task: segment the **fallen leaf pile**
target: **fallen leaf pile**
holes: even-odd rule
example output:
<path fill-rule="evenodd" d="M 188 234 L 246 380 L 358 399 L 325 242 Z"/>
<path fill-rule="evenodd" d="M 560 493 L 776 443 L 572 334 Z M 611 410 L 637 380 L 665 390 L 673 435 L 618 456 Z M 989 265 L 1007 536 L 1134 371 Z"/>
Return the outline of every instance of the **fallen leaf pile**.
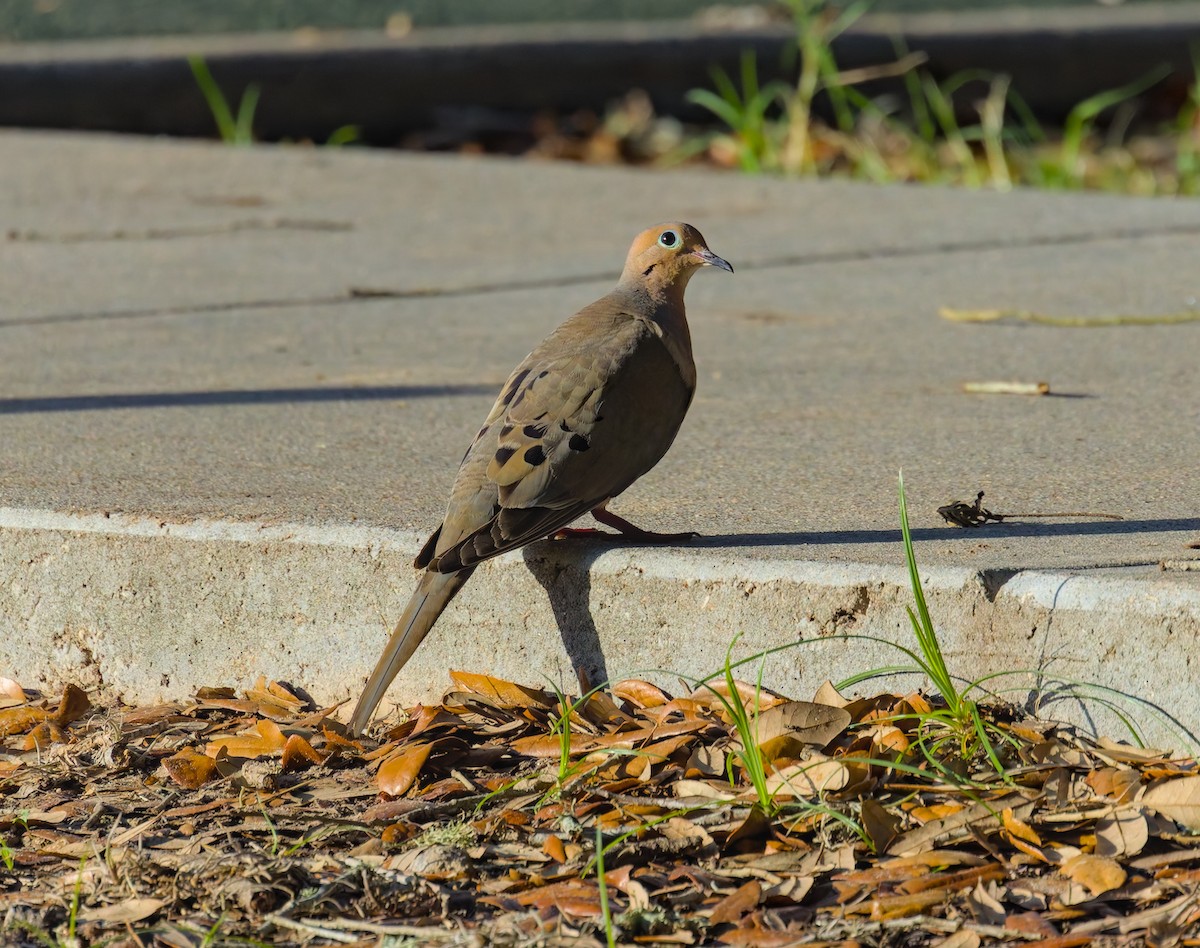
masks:
<path fill-rule="evenodd" d="M 826 684 L 812 702 L 788 700 L 746 684 L 704 684 L 676 697 L 647 681 L 627 680 L 581 700 L 484 676 L 453 672 L 453 688 L 438 705 L 418 706 L 370 739 L 352 740 L 330 710 L 317 708 L 299 688 L 262 681 L 239 697 L 230 689 L 202 689 L 192 701 L 148 707 L 95 707 L 74 687 L 51 701 L 0 678 L 0 942 L 16 945 L 425 944 L 580 944 L 743 945 L 841 944 L 974 946 L 987 943 L 1200 945 L 1200 777 L 1195 760 L 1100 739 L 1002 707 L 982 708 L 994 753 L 937 723 L 936 703 L 919 693 L 847 699 Z M 733 711 L 747 707 L 751 732 L 737 729 Z"/>

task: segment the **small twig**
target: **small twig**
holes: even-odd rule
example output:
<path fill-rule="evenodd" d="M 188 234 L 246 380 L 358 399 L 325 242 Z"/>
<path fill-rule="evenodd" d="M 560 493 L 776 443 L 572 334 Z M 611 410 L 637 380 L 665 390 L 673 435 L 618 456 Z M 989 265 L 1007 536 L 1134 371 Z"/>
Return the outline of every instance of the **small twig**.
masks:
<path fill-rule="evenodd" d="M 376 923 L 360 920 L 331 918 L 321 922 L 326 928 L 344 931 L 363 932 L 375 934 L 417 938 L 423 940 L 441 940 L 455 938 L 462 934 L 462 930 L 452 930 L 436 928 L 431 926 L 422 926 Z"/>
<path fill-rule="evenodd" d="M 1012 519 L 1053 518 L 1075 518 L 1123 520 L 1121 516 L 1112 514 L 1088 512 L 1036 513 L 1012 513 L 996 514 L 983 507 L 981 502 L 985 492 L 980 490 L 972 504 L 960 501 L 936 508 L 938 514 L 950 524 L 962 527 L 979 527 L 990 521 L 998 523 Z"/>
<path fill-rule="evenodd" d="M 962 387 L 964 392 L 975 394 L 1003 394 L 1040 396 L 1050 394 L 1050 386 L 1048 382 L 984 381 L 986 382 L 964 382 Z"/>
<path fill-rule="evenodd" d="M 284 916 L 271 914 L 265 917 L 263 921 L 279 927 L 301 932 L 312 936 L 319 937 L 342 943 L 352 943 L 359 940 L 356 936 L 347 934 L 301 921 L 288 918 Z"/>

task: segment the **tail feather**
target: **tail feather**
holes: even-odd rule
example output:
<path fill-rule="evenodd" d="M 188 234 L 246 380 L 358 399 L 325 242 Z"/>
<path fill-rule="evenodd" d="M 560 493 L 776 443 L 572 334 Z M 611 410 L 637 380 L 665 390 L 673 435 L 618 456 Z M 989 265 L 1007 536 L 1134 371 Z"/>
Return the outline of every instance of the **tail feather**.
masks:
<path fill-rule="evenodd" d="M 362 734 L 390 684 L 412 655 L 452 599 L 473 573 L 473 567 L 454 573 L 425 572 L 409 601 L 355 707 L 349 727 L 352 734 Z"/>

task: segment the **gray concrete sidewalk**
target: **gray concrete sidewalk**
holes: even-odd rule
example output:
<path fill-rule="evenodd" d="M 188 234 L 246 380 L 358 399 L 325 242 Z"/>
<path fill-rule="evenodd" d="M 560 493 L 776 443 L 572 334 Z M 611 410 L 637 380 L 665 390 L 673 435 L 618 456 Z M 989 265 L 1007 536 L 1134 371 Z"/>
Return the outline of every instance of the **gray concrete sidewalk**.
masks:
<path fill-rule="evenodd" d="M 407 561 L 437 520 L 458 458 L 511 366 L 552 326 L 611 286 L 633 233 L 663 218 L 695 223 L 738 273 L 699 275 L 688 294 L 701 386 L 686 425 L 665 462 L 614 506 L 658 529 L 699 528 L 706 536 L 688 548 L 653 551 L 548 543 L 482 568 L 392 691 L 398 700 L 437 692 L 449 667 L 569 680 L 571 660 L 603 675 L 661 667 L 694 677 L 717 669 L 734 634 L 746 633 L 738 653 L 833 631 L 908 636 L 894 478 L 904 468 L 921 560 L 951 661 L 965 675 L 1042 667 L 1047 677 L 1092 680 L 1159 704 L 1192 730 L 1200 724 L 1189 664 L 1200 633 L 1200 573 L 1160 570 L 1160 561 L 1200 559 L 1186 544 L 1200 539 L 1200 415 L 1195 392 L 1200 323 L 1064 328 L 1021 323 L 951 324 L 938 308 L 1011 309 L 1082 318 L 1199 312 L 1200 202 L 1035 193 L 998 194 L 402 155 L 6 133 L 0 143 L 0 517 L 0 673 L 48 686 L 70 679 L 141 701 L 268 674 L 298 681 L 324 701 L 354 695 L 412 585 Z M 768 665 L 767 683 L 795 691 L 898 658 L 886 647 L 840 640 L 788 651 Z M 996 512 L 1087 512 L 1125 519 L 1026 520 L 970 531 L 942 527 L 934 508 L 980 490 Z M 1053 397 L 967 396 L 965 380 L 1049 381 Z"/>

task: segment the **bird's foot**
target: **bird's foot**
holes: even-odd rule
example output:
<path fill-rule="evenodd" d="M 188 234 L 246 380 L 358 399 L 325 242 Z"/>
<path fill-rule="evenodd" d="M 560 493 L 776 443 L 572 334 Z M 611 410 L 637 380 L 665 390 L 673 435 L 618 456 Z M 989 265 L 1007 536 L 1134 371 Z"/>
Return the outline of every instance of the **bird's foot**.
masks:
<path fill-rule="evenodd" d="M 563 528 L 553 534 L 552 539 L 583 538 L 616 541 L 633 545 L 642 544 L 649 545 L 682 543 L 689 542 L 700 535 L 695 532 L 663 533 L 645 530 L 608 510 L 604 507 L 598 507 L 592 511 L 592 516 L 598 521 L 617 530 L 615 534 L 593 528 Z"/>

